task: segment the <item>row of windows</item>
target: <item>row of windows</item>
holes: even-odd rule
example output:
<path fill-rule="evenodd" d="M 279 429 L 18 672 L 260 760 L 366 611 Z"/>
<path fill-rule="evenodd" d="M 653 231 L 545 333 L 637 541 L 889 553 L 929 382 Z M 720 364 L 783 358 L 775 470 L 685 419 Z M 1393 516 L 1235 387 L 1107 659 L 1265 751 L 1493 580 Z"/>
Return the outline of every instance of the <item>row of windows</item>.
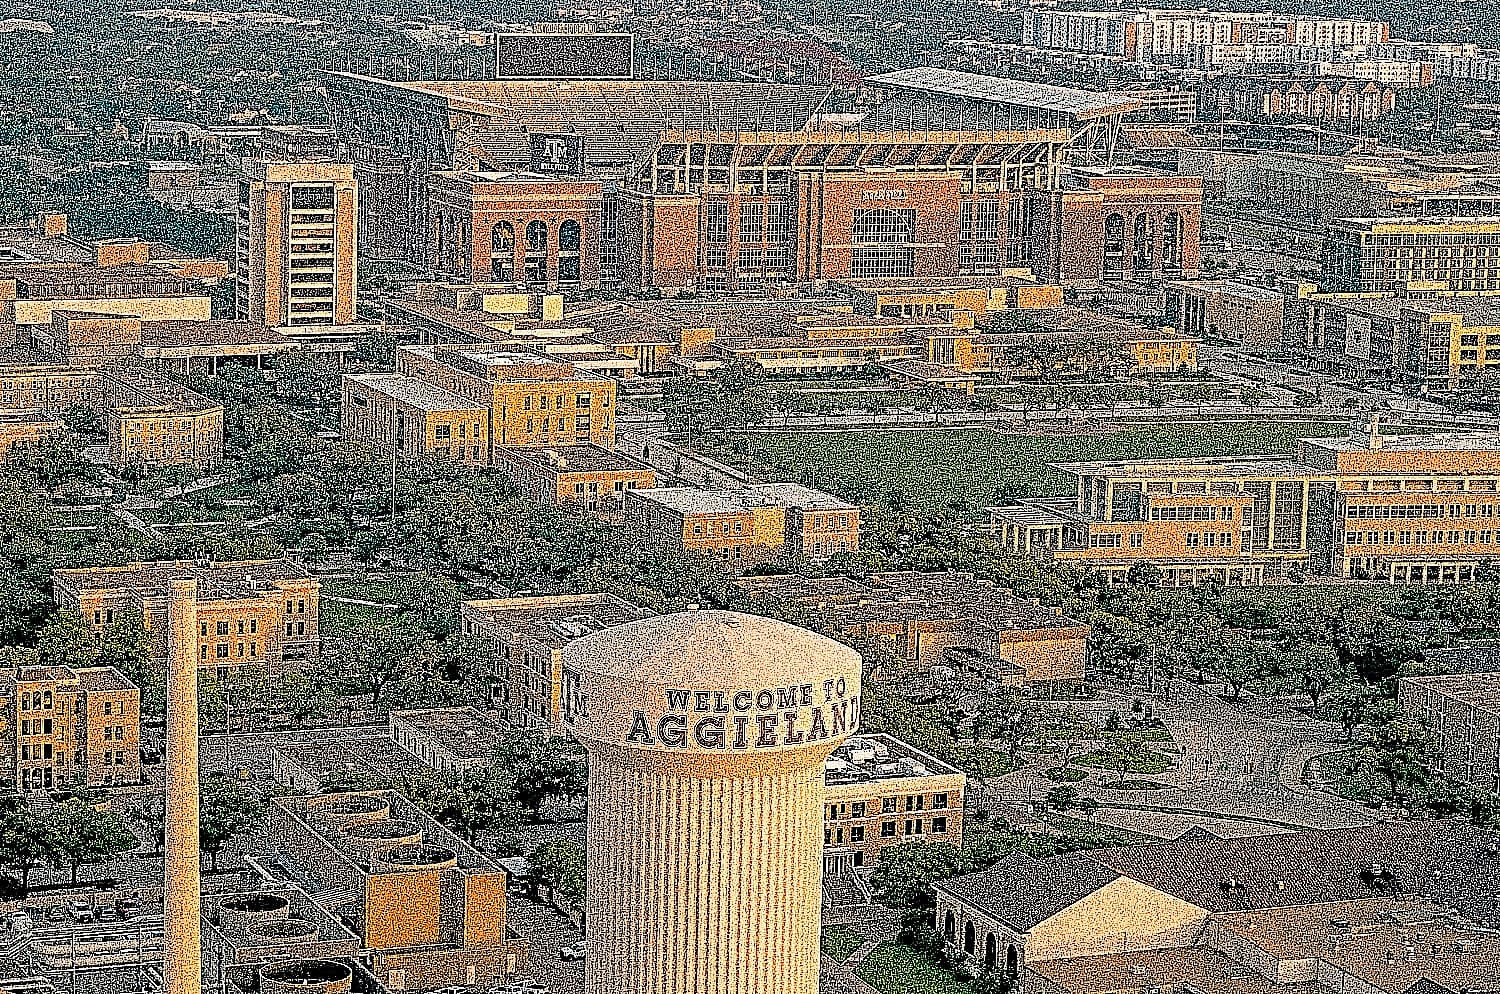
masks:
<path fill-rule="evenodd" d="M 53 718 L 33 720 L 23 719 L 20 723 L 20 734 L 26 736 L 34 734 L 45 735 L 53 735 Z"/>
<path fill-rule="evenodd" d="M 255 634 L 258 630 L 258 619 L 253 618 L 249 619 L 237 619 L 236 624 L 236 634 L 246 634 L 248 625 L 248 633 Z M 215 632 L 217 636 L 228 636 L 231 632 L 231 623 L 225 619 L 215 623 Z M 200 637 L 208 637 L 209 633 L 207 621 L 200 624 Z"/>
<path fill-rule="evenodd" d="M 1225 506 L 1216 508 L 1211 506 L 1193 506 L 1189 507 L 1152 507 L 1149 514 L 1150 521 L 1212 521 L 1217 520 L 1230 521 L 1234 519 L 1234 506 Z"/>
<path fill-rule="evenodd" d="M 1185 545 L 1189 548 L 1221 546 L 1219 547 L 1228 547 L 1233 545 L 1234 533 L 1214 533 L 1210 532 L 1200 533 L 1193 532 L 1184 534 Z"/>
<path fill-rule="evenodd" d="M 549 401 L 549 395 L 543 394 L 534 398 L 530 395 L 523 397 L 522 411 L 529 411 L 533 409 L 533 398 L 536 402 L 536 409 L 542 411 L 549 410 L 549 402 L 558 410 L 565 410 L 567 397 L 563 395 L 557 395 L 554 401 Z M 592 395 L 588 393 L 576 394 L 575 405 L 578 409 L 590 409 L 592 400 Z M 608 398 L 606 395 L 602 400 L 602 406 L 609 407 Z"/>
<path fill-rule="evenodd" d="M 896 813 L 902 806 L 906 812 L 923 811 L 928 808 L 928 800 L 926 795 L 914 794 L 903 797 L 891 796 L 880 798 L 880 814 Z M 872 813 L 873 803 L 863 801 L 831 803 L 826 808 L 827 820 L 841 820 L 846 818 L 861 819 Z M 930 806 L 935 811 L 949 808 L 949 795 L 946 791 L 932 794 Z"/>
<path fill-rule="evenodd" d="M 854 526 L 855 519 L 853 514 L 814 514 L 814 528 L 828 528 L 847 529 Z"/>
<path fill-rule="evenodd" d="M 719 524 L 719 535 L 740 535 L 744 533 L 744 521 L 724 521 Z M 695 536 L 701 536 L 706 533 L 711 535 L 714 531 L 713 523 L 694 522 L 690 533 Z"/>
<path fill-rule="evenodd" d="M 905 836 L 916 836 L 926 834 L 946 834 L 948 830 L 948 819 L 944 817 L 933 817 L 928 825 L 921 819 L 906 819 L 901 833 Z M 834 844 L 843 844 L 845 840 L 845 830 L 841 827 L 834 828 L 825 827 L 825 845 Z M 880 823 L 880 838 L 887 839 L 897 837 L 898 823 L 893 820 Z M 861 843 L 865 841 L 865 826 L 851 826 L 848 830 L 848 843 Z"/>
<path fill-rule="evenodd" d="M 1495 504 L 1416 504 L 1412 505 L 1357 505 L 1345 507 L 1346 519 L 1400 519 L 1480 517 L 1494 517 Z"/>
<path fill-rule="evenodd" d="M 1491 545 L 1494 535 L 1494 530 L 1438 530 L 1350 532 L 1345 541 L 1351 545 L 1419 545 L 1436 544 L 1459 545 Z"/>

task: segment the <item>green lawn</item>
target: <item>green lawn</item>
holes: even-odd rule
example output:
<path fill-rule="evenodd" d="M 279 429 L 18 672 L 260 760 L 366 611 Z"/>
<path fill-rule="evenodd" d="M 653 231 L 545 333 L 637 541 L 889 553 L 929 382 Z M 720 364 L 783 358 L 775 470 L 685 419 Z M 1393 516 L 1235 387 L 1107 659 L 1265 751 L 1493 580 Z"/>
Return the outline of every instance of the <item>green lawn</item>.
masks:
<path fill-rule="evenodd" d="M 883 994 L 970 994 L 970 989 L 951 974 L 923 958 L 913 948 L 894 942 L 886 942 L 875 949 L 856 969 L 856 974 Z"/>
<path fill-rule="evenodd" d="M 1050 468 L 1047 463 L 1107 459 L 1243 455 L 1292 451 L 1298 438 L 1344 432 L 1343 424 L 1303 421 L 1155 425 L 1093 435 L 1006 435 L 985 427 L 959 430 L 909 430 L 765 433 L 754 437 L 755 455 L 761 477 L 805 481 L 850 500 L 872 503 L 894 493 L 914 507 L 932 509 L 954 501 L 978 507 L 1020 497 L 1071 494 L 1068 477 Z"/>
<path fill-rule="evenodd" d="M 830 925 L 823 929 L 821 940 L 821 949 L 822 953 L 839 962 L 845 962 L 866 940 L 866 935 L 851 926 L 843 925 Z"/>

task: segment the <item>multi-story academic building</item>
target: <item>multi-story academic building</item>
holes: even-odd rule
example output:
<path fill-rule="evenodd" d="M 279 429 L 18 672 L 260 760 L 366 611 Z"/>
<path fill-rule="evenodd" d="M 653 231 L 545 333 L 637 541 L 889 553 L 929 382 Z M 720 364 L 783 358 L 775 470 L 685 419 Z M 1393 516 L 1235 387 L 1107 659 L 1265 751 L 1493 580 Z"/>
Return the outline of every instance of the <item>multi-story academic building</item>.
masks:
<path fill-rule="evenodd" d="M 1406 677 L 1399 680 L 1398 698 L 1400 707 L 1407 715 L 1422 722 L 1434 737 L 1436 750 L 1435 770 L 1447 777 L 1470 786 L 1481 792 L 1500 792 L 1500 673 L 1482 672 L 1426 677 Z"/>
<path fill-rule="evenodd" d="M 797 484 L 756 484 L 736 491 L 713 491 L 682 487 L 625 490 L 623 507 L 625 523 L 645 544 L 680 550 L 711 552 L 743 566 L 799 555 L 819 561 L 841 552 L 859 551 L 860 508 L 835 497 Z"/>
<path fill-rule="evenodd" d="M 1356 218 L 1331 221 L 1324 247 L 1322 291 L 1335 293 L 1377 293 L 1448 292 L 1491 295 L 1500 294 L 1500 217 L 1454 217 L 1450 218 Z"/>
<path fill-rule="evenodd" d="M 200 588 L 198 606 L 198 654 L 200 670 L 225 676 L 245 666 L 257 666 L 273 672 L 317 660 L 319 652 L 319 582 L 301 565 L 286 560 L 209 563 L 181 562 L 136 563 L 127 566 L 61 570 L 53 573 L 54 600 L 62 608 L 78 611 L 91 626 L 102 627 L 131 614 L 139 615 L 153 639 L 157 658 L 166 658 L 166 605 L 168 582 L 175 579 L 197 579 Z"/>
<path fill-rule="evenodd" d="M 1500 554 L 1500 438 L 1491 433 L 1384 436 L 1373 426 L 1367 435 L 1300 440 L 1295 454 L 1205 459 L 1060 464 L 1056 468 L 1077 480 L 1075 498 L 1035 500 L 991 511 L 991 528 L 1005 549 L 1089 568 L 1112 580 L 1123 580 L 1133 563 L 1151 563 L 1161 568 L 1166 585 L 1187 585 L 1211 579 L 1240 586 L 1282 582 L 1299 574 L 1392 582 L 1449 583 L 1472 581 L 1479 566 Z"/>
<path fill-rule="evenodd" d="M 4 462 L 16 446 L 32 446 L 62 433 L 66 427 L 64 423 L 40 410 L 33 409 L 0 407 L 0 462 Z"/>
<path fill-rule="evenodd" d="M 357 185 L 351 165 L 328 162 L 274 162 L 250 160 L 239 190 L 238 227 L 235 273 L 236 311 L 238 318 L 270 326 L 336 326 L 353 324 L 356 319 L 357 235 Z"/>
<path fill-rule="evenodd" d="M 1084 679 L 1089 626 L 963 571 L 935 573 L 902 572 L 873 574 L 859 579 L 847 577 L 743 576 L 735 584 L 759 606 L 797 605 L 811 613 L 820 631 L 870 642 L 887 642 L 899 664 L 929 672 L 938 666 L 1008 686 L 1080 682 Z M 867 664 L 877 665 L 881 660 L 867 657 Z"/>
<path fill-rule="evenodd" d="M 1187 335 L 1254 349 L 1279 346 L 1283 338 L 1285 298 L 1280 292 L 1230 280 L 1174 281 L 1167 286 L 1166 322 Z"/>
<path fill-rule="evenodd" d="M 482 770 L 492 762 L 502 729 L 491 717 L 471 707 L 392 711 L 389 717 L 390 740 L 433 770 L 443 773 L 459 773 L 471 770 Z"/>
<path fill-rule="evenodd" d="M 887 848 L 907 842 L 926 841 L 962 846 L 965 775 L 959 770 L 890 736 L 864 733 L 838 746 L 825 764 L 826 798 L 825 802 L 824 877 L 836 877 L 856 869 L 873 866 Z"/>
<path fill-rule="evenodd" d="M 393 451 L 403 458 L 440 457 L 477 465 L 486 465 L 491 454 L 488 440 L 489 408 L 420 379 L 396 373 L 368 373 L 342 377 L 342 431 L 344 438 L 366 442 L 384 451 Z"/>
<path fill-rule="evenodd" d="M 1062 162 L 1069 151 L 1108 147 L 1122 117 L 1142 104 L 1129 97 L 923 67 L 865 79 L 877 102 L 858 122 L 835 125 L 823 118 L 830 88 L 751 82 L 688 83 L 651 80 L 398 82 L 336 72 L 327 79 L 334 128 L 350 148 L 361 190 L 361 237 L 369 255 L 401 258 L 449 278 L 502 287 L 549 289 L 605 287 L 656 292 L 753 291 L 770 285 L 829 280 L 933 279 L 997 274 L 1007 267 L 1050 266 L 1083 283 L 1129 278 L 1129 273 L 1195 272 L 1201 187 L 1191 179 L 1124 173 L 1064 182 Z"/>
<path fill-rule="evenodd" d="M 517 597 L 463 602 L 460 607 L 462 632 L 485 651 L 484 668 L 489 672 L 489 705 L 502 712 L 512 727 L 562 734 L 562 650 L 569 644 L 595 632 L 643 618 L 653 613 L 607 593 L 573 595 Z"/>
<path fill-rule="evenodd" d="M 139 783 L 141 778 L 139 737 L 140 695 L 137 687 L 112 667 L 72 668 L 61 666 L 36 666 L 0 671 L 0 734 L 4 752 L 4 774 L 12 790 L 32 792 Z"/>
<path fill-rule="evenodd" d="M 617 520 L 623 512 L 625 491 L 655 487 L 657 471 L 648 463 L 620 451 L 588 444 L 545 449 L 509 447 L 496 450 L 497 464 L 518 486 L 526 496 L 540 505 L 573 508 Z"/>

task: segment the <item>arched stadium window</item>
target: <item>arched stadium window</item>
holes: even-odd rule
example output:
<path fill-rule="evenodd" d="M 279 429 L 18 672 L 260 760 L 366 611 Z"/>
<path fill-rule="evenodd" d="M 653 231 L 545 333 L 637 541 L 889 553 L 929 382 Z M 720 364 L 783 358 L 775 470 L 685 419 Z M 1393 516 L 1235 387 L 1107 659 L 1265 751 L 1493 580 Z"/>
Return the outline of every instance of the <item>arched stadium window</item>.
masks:
<path fill-rule="evenodd" d="M 581 268 L 581 226 L 577 221 L 569 219 L 562 222 L 558 232 L 558 278 L 560 283 L 576 283 L 580 280 Z"/>
<path fill-rule="evenodd" d="M 491 267 L 492 279 L 497 282 L 513 282 L 515 278 L 515 250 L 516 238 L 514 226 L 508 222 L 502 221 L 495 225 L 491 233 Z"/>
<path fill-rule="evenodd" d="M 1154 249 L 1155 233 L 1153 220 L 1149 214 L 1141 214 L 1135 219 L 1132 260 L 1132 270 L 1137 273 L 1150 273 L 1154 266 Z"/>
<path fill-rule="evenodd" d="M 546 223 L 540 220 L 533 220 L 527 224 L 525 231 L 526 247 L 526 280 L 529 285 L 545 285 L 548 281 L 548 265 L 547 261 L 548 235 Z"/>
<path fill-rule="evenodd" d="M 1184 222 L 1179 212 L 1170 212 L 1164 217 L 1162 235 L 1162 268 L 1164 272 L 1181 273 L 1183 269 Z"/>
<path fill-rule="evenodd" d="M 1123 215 L 1117 212 L 1108 215 L 1104 222 L 1103 271 L 1106 276 L 1117 276 L 1123 274 L 1125 266 L 1125 221 Z"/>

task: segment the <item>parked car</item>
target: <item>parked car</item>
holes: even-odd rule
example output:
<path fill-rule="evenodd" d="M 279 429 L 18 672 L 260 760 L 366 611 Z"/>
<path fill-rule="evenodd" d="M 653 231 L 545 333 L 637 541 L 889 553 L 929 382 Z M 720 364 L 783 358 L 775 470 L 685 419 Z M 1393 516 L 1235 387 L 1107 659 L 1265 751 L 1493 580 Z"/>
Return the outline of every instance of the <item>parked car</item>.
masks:
<path fill-rule="evenodd" d="M 8 927 L 12 934 L 23 935 L 31 931 L 34 923 L 32 918 L 26 911 L 17 911 L 8 916 Z"/>
<path fill-rule="evenodd" d="M 140 912 L 140 901 L 133 897 L 122 897 L 116 900 L 114 907 L 116 913 L 121 920 L 128 920 Z"/>
<path fill-rule="evenodd" d="M 67 905 L 67 916 L 75 923 L 86 923 L 95 920 L 94 908 L 88 901 L 74 900 Z"/>
<path fill-rule="evenodd" d="M 586 955 L 586 943 L 581 940 L 570 945 L 562 947 L 559 951 L 559 956 L 562 961 L 574 961 L 583 960 Z"/>

